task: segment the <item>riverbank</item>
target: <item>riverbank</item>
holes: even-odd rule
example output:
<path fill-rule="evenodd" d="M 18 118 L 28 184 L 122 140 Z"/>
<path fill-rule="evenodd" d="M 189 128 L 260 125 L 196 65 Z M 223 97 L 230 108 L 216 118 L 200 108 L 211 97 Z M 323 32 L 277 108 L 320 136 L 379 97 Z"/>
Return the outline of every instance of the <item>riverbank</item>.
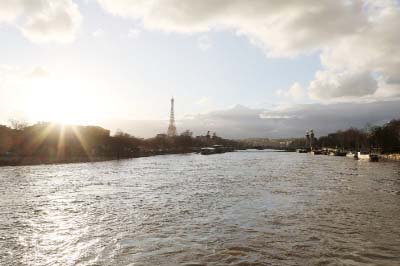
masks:
<path fill-rule="evenodd" d="M 162 155 L 179 154 L 185 154 L 193 152 L 191 151 L 148 151 L 146 152 L 142 152 L 128 156 L 91 156 L 89 157 L 85 156 L 69 158 L 65 159 L 49 158 L 31 157 L 32 156 L 22 157 L 14 156 L 10 157 L 0 156 L 0 167 L 13 166 L 43 165 L 46 164 L 59 164 L 80 163 L 97 162 L 136 158 L 146 157 Z"/>
<path fill-rule="evenodd" d="M 383 154 L 378 156 L 380 157 L 378 158 L 385 160 L 396 161 L 400 161 L 400 154 Z"/>
<path fill-rule="evenodd" d="M 185 151 L 145 151 L 135 154 L 128 156 L 94 156 L 88 157 L 84 156 L 65 159 L 50 158 L 30 157 L 22 157 L 14 156 L 12 157 L 0 156 L 0 167 L 13 166 L 43 165 L 46 164 L 60 164 L 79 163 L 98 162 L 125 159 L 139 158 L 146 157 L 162 155 L 181 154 L 186 154 L 191 153 L 196 151 L 193 150 L 189 150 Z M 400 162 L 400 154 L 383 154 L 379 156 L 379 160 L 398 161 Z M 278 152 L 295 152 L 292 150 L 275 150 Z"/>
<path fill-rule="evenodd" d="M 378 154 L 378 160 L 381 161 L 381 160 L 386 161 L 396 161 L 400 162 L 400 154 L 398 153 L 394 153 L 390 154 Z M 318 154 L 325 155 L 329 155 L 329 152 L 323 151 L 321 151 L 323 152 Z M 293 152 L 293 150 L 287 150 L 289 149 L 283 151 L 289 152 Z M 303 152 L 306 153 L 307 153 L 307 151 Z"/>

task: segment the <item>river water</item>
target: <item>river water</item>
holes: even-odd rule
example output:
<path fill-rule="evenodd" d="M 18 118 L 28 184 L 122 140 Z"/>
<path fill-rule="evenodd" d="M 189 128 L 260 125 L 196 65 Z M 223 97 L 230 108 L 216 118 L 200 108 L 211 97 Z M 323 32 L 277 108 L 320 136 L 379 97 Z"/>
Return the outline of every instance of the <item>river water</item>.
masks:
<path fill-rule="evenodd" d="M 229 265 L 400 265 L 400 163 L 375 163 L 355 161 L 349 158 L 266 151 L 248 151 L 207 156 L 195 155 L 172 155 L 93 163 L 0 168 L 0 265 Z"/>

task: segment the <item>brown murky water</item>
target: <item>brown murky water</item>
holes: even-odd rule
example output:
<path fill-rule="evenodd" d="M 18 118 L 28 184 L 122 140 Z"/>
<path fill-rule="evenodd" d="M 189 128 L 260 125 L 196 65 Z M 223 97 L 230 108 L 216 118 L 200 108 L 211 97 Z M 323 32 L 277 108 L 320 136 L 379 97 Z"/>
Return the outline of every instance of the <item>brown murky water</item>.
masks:
<path fill-rule="evenodd" d="M 232 265 L 400 265 L 400 164 L 359 162 L 346 158 L 263 151 L 265 152 L 240 152 L 208 156 L 194 155 L 173 155 L 98 163 L 0 168 L 0 265 Z"/>

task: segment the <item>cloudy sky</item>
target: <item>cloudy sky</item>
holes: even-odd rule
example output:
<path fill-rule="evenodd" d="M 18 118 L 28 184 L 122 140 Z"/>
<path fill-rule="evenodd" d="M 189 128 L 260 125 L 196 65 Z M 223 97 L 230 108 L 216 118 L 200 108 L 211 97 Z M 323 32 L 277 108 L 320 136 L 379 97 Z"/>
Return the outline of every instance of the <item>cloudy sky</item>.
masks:
<path fill-rule="evenodd" d="M 0 123 L 7 123 L 8 118 L 19 118 L 31 121 L 53 121 L 84 124 L 97 124 L 115 129 L 120 128 L 138 136 L 147 137 L 164 130 L 167 123 L 170 97 L 175 96 L 179 130 L 191 128 L 197 133 L 210 129 L 229 137 L 286 137 L 302 135 L 305 129 L 314 128 L 321 134 L 351 126 L 363 127 L 367 124 L 381 124 L 400 116 L 400 2 L 393 0 L 172 0 L 0 0 Z"/>

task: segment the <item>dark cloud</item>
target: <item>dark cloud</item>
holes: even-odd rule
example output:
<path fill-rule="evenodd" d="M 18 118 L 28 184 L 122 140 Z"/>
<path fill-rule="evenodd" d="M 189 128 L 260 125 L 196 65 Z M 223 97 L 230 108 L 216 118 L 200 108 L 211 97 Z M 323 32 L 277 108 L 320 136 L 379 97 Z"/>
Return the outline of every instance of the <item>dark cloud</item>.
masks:
<path fill-rule="evenodd" d="M 304 132 L 309 129 L 314 129 L 319 136 L 333 132 L 340 129 L 345 129 L 351 127 L 363 128 L 368 124 L 376 125 L 385 123 L 395 118 L 400 118 L 400 101 L 381 101 L 383 102 L 360 103 L 344 103 L 324 105 L 320 104 L 309 104 L 297 105 L 280 110 L 250 109 L 240 105 L 229 109 L 191 116 L 191 118 L 178 121 L 178 128 L 181 132 L 187 129 L 193 130 L 196 135 L 205 134 L 208 130 L 217 132 L 220 135 L 229 138 L 266 137 L 274 138 L 289 137 L 298 137 L 303 136 Z M 129 132 L 134 135 L 144 137 L 150 137 L 166 131 L 167 125 L 167 121 L 116 121 L 102 124 L 114 130 L 118 128 Z"/>

